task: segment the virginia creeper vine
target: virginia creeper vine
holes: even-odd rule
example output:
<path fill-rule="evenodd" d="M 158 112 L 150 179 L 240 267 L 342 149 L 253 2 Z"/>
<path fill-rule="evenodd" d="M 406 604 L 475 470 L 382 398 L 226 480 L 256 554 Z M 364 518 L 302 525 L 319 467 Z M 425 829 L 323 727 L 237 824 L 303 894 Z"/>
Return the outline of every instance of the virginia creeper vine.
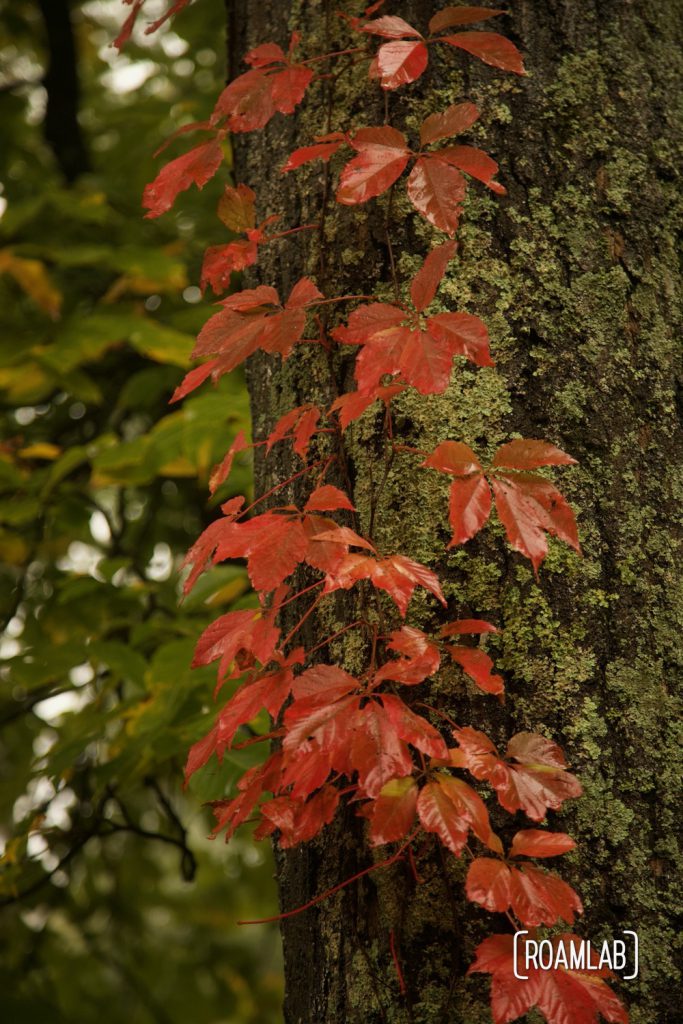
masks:
<path fill-rule="evenodd" d="M 194 356 L 204 361 L 186 375 L 173 400 L 233 370 L 259 349 L 286 359 L 299 344 L 355 348 L 355 391 L 340 394 L 327 410 L 308 403 L 284 413 L 266 440 L 250 447 L 241 433 L 210 479 L 212 494 L 225 483 L 239 451 L 290 442 L 303 467 L 245 509 L 245 498 L 232 498 L 187 554 L 186 593 L 209 564 L 243 558 L 261 609 L 228 612 L 208 627 L 197 644 L 194 665 L 218 664 L 217 693 L 227 680 L 242 680 L 208 732 L 189 752 L 185 778 L 236 743 L 240 730 L 265 708 L 274 730 L 254 741 L 276 741 L 268 756 L 239 780 L 237 796 L 215 803 L 216 831 L 230 835 L 257 815 L 256 839 L 273 835 L 283 849 L 310 840 L 333 819 L 341 800 L 354 800 L 372 845 L 399 844 L 395 851 L 367 872 L 411 856 L 412 843 L 430 834 L 456 857 L 469 857 L 465 896 L 488 911 L 506 914 L 516 931 L 571 925 L 584 908 L 574 889 L 534 861 L 563 854 L 576 846 L 568 835 L 537 828 L 520 829 L 507 852 L 491 825 L 486 804 L 468 778 L 488 784 L 507 813 L 523 812 L 536 824 L 582 790 L 556 743 L 536 733 L 513 735 L 502 755 L 486 735 L 469 724 L 457 724 L 419 698 L 408 703 L 401 688 L 420 686 L 450 660 L 483 692 L 502 698 L 505 684 L 485 650 L 462 639 L 498 631 L 481 619 L 453 619 L 434 636 L 405 622 L 412 595 L 419 586 L 446 607 L 438 575 L 403 552 L 379 550 L 374 539 L 378 499 L 394 459 L 450 478 L 450 547 L 466 543 L 485 525 L 494 505 L 511 547 L 531 561 L 537 576 L 550 534 L 581 551 L 573 512 L 562 495 L 538 468 L 574 464 L 572 457 L 542 439 L 513 440 L 499 447 L 488 466 L 461 440 L 444 438 L 431 453 L 395 443 L 391 402 L 409 387 L 426 397 L 447 390 L 456 355 L 480 367 L 493 365 L 486 325 L 470 312 L 427 312 L 458 246 L 455 238 L 470 177 L 502 196 L 497 163 L 478 147 L 451 143 L 480 117 L 475 104 L 465 100 L 426 117 L 414 142 L 390 123 L 330 131 L 329 116 L 320 133 L 290 154 L 281 171 L 289 174 L 313 160 L 332 161 L 345 154 L 334 199 L 350 208 L 386 194 L 388 240 L 394 301 L 371 295 L 324 295 L 309 277 L 299 279 L 285 300 L 268 284 L 229 293 L 198 335 Z M 222 143 L 229 133 L 261 130 L 275 114 L 292 115 L 314 80 L 369 62 L 369 79 L 387 93 L 417 80 L 428 65 L 430 46 L 462 50 L 503 71 L 524 74 L 521 54 L 501 34 L 465 27 L 503 14 L 489 8 L 447 7 L 433 15 L 426 36 L 396 15 L 377 14 L 385 0 L 378 0 L 359 17 L 344 14 L 350 45 L 332 53 L 308 55 L 297 32 L 286 49 L 267 41 L 244 56 L 250 69 L 226 85 L 209 120 L 180 128 L 206 132 L 209 139 L 167 164 L 144 192 L 147 217 L 160 216 L 193 183 L 201 189 L 223 164 Z M 599 972 L 571 968 L 578 935 L 560 931 L 551 939 L 563 965 L 519 980 L 513 975 L 512 934 L 494 934 L 481 943 L 469 971 L 492 974 L 491 1010 L 496 1024 L 512 1021 L 536 1005 L 551 1024 L 628 1021 L 627 1013 Z M 200 284 L 220 296 L 230 288 L 233 273 L 257 264 L 259 247 L 315 229 L 325 238 L 325 203 L 319 222 L 275 229 L 276 215 L 257 224 L 257 197 L 248 184 L 226 185 L 217 216 L 235 237 L 205 253 Z M 344 431 L 378 401 L 384 404 L 385 463 L 366 528 L 340 524 L 334 515 L 356 512 L 349 493 L 326 480 L 337 469 L 344 478 Z M 411 205 L 441 236 L 408 286 L 409 301 L 403 298 L 390 236 L 392 195 L 404 182 Z M 361 584 L 375 598 L 363 603 L 363 614 L 307 650 L 297 642 L 300 630 L 331 593 Z M 366 670 L 356 676 L 315 656 L 333 640 L 353 630 L 365 636 L 369 653 Z M 279 493 L 296 479 L 309 481 L 304 507 L 277 503 Z M 133 6 L 116 45 L 125 43 L 145 0 L 123 0 Z M 287 582 L 302 564 L 311 569 L 313 582 L 294 592 Z M 292 603 L 300 616 L 284 637 L 279 613 Z M 389 942 L 401 990 L 405 989 L 393 931 Z M 345 311 L 341 323 L 328 328 L 329 308 Z M 178 0 L 152 30 L 189 1 Z M 257 507 L 266 497 L 273 502 L 265 512 Z"/>

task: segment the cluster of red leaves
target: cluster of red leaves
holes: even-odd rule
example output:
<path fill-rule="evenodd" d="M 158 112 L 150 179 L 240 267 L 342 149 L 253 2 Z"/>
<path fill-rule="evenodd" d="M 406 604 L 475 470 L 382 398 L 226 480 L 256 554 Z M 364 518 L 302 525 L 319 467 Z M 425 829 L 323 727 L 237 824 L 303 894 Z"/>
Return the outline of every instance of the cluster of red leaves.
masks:
<path fill-rule="evenodd" d="M 458 246 L 454 240 L 470 176 L 502 195 L 497 163 L 477 147 L 450 143 L 479 119 L 479 110 L 464 101 L 425 118 L 416 148 L 391 124 L 329 132 L 289 154 L 283 172 L 335 156 L 345 146 L 354 152 L 341 169 L 336 200 L 349 208 L 389 192 L 408 168 L 407 192 L 414 209 L 450 238 L 433 248 L 409 284 L 406 301 L 386 302 L 374 296 L 324 297 L 310 278 L 299 279 L 285 302 L 267 285 L 230 293 L 199 333 L 193 356 L 207 360 L 190 372 L 172 396 L 177 401 L 210 377 L 215 381 L 258 350 L 287 358 L 301 342 L 357 346 L 354 392 L 341 394 L 326 412 L 309 402 L 285 412 L 267 437 L 252 447 L 240 433 L 210 479 L 212 494 L 226 482 L 238 452 L 289 441 L 305 466 L 292 480 L 322 467 L 304 507 L 286 504 L 258 513 L 233 497 L 187 553 L 186 593 L 206 567 L 228 559 L 242 560 L 261 607 L 229 612 L 210 625 L 198 641 L 193 665 L 219 664 L 216 696 L 228 680 L 239 681 L 210 730 L 188 753 L 186 778 L 230 748 L 260 740 L 277 740 L 271 755 L 243 775 L 232 797 L 215 802 L 216 830 L 230 837 L 241 824 L 257 819 L 256 838 L 274 835 L 282 848 L 310 840 L 332 821 L 342 798 L 355 804 L 373 845 L 400 843 L 399 856 L 419 836 L 431 835 L 456 856 L 471 855 L 465 889 L 468 899 L 529 928 L 572 922 L 583 909 L 577 893 L 559 877 L 528 860 L 561 855 L 575 846 L 568 835 L 534 828 L 518 830 L 506 855 L 476 784 L 491 788 L 503 810 L 540 822 L 582 791 L 556 743 L 528 731 L 512 736 L 502 757 L 488 736 L 468 726 L 453 729 L 454 748 L 412 700 L 412 690 L 454 664 L 482 692 L 503 698 L 504 682 L 484 648 L 460 638 L 497 633 L 495 626 L 481 619 L 456 619 L 432 634 L 404 622 L 417 587 L 447 606 L 437 573 L 402 553 L 378 551 L 370 536 L 362 535 L 351 496 L 324 478 L 340 457 L 309 459 L 320 433 L 333 433 L 342 449 L 342 432 L 378 400 L 385 406 L 385 429 L 395 455 L 391 426 L 391 402 L 410 387 L 425 396 L 446 391 L 456 355 L 480 367 L 493 367 L 486 324 L 469 312 L 427 312 Z M 398 16 L 377 14 L 385 0 L 377 0 L 359 17 L 343 15 L 353 32 L 383 40 L 372 58 L 367 45 L 307 59 L 295 59 L 300 37 L 294 32 L 287 50 L 266 42 L 245 55 L 249 69 L 224 88 L 208 121 L 183 126 L 178 132 L 208 130 L 211 139 L 167 164 L 144 193 L 149 218 L 169 211 L 180 191 L 210 181 L 220 166 L 225 135 L 263 128 L 276 113 L 292 114 L 316 76 L 309 64 L 360 53 L 370 57 L 369 78 L 388 91 L 414 81 L 426 70 L 432 43 L 462 50 L 497 68 L 524 74 L 520 53 L 499 33 L 462 29 L 504 13 L 485 7 L 447 7 L 433 16 L 425 36 Z M 442 441 L 422 464 L 451 477 L 450 501 L 451 547 L 472 539 L 489 518 L 493 502 L 510 544 L 539 570 L 551 534 L 580 551 L 575 519 L 565 499 L 538 468 L 574 464 L 574 459 L 544 440 L 516 440 L 500 446 L 487 469 L 463 442 Z M 531 971 L 528 982 L 514 978 L 512 936 L 495 935 L 480 944 L 471 972 L 491 972 L 493 1020 L 504 1024 L 537 1005 L 551 1024 L 593 1024 L 598 1013 L 619 1024 L 627 1021 L 624 1009 L 600 976 L 571 970 Z M 200 283 L 219 295 L 229 289 L 232 274 L 254 265 L 274 216 L 256 225 L 255 194 L 243 184 L 227 187 L 217 209 L 219 218 L 237 238 L 206 250 Z M 373 596 L 376 609 L 401 621 L 388 635 L 379 635 L 378 620 L 367 615 L 308 649 L 295 645 L 297 632 L 329 594 L 358 585 Z M 349 629 L 360 629 L 370 652 L 367 670 L 357 676 L 314 655 Z M 362 301 L 328 333 L 317 307 L 355 299 Z M 285 637 L 281 629 L 283 608 L 311 591 L 311 602 Z M 133 10 L 116 44 L 125 41 L 144 0 L 132 0 Z M 314 581 L 297 592 L 289 591 L 295 574 L 302 571 Z M 565 949 L 579 940 L 571 934 L 553 940 Z M 270 716 L 272 732 L 261 732 L 265 714 Z M 257 735 L 240 741 L 244 726 Z M 469 846 L 474 841 L 484 848 L 475 856 Z"/>
<path fill-rule="evenodd" d="M 521 54 L 510 41 L 498 33 L 463 31 L 441 35 L 437 34 L 449 29 L 490 19 L 505 12 L 485 8 L 451 7 L 438 12 L 429 22 L 430 37 L 424 36 L 400 17 L 383 16 L 362 25 L 361 31 L 391 40 L 381 45 L 369 69 L 370 78 L 378 79 L 383 89 L 392 90 L 418 79 L 428 66 L 428 44 L 437 42 L 461 49 L 492 66 L 519 74 L 524 74 Z"/>
<path fill-rule="evenodd" d="M 599 1014 L 612 1024 L 628 1024 L 628 1015 L 624 1007 L 603 979 L 612 975 L 606 968 L 599 968 L 597 955 L 591 950 L 590 973 L 554 966 L 548 971 L 532 966 L 528 969 L 528 978 L 523 980 L 515 976 L 513 940 L 512 935 L 492 935 L 478 946 L 476 959 L 467 973 L 488 973 L 492 975 L 491 1003 L 494 1024 L 504 1024 L 516 1020 L 534 1007 L 538 1008 L 551 1024 L 597 1024 Z M 563 932 L 553 938 L 553 963 L 571 963 L 570 952 L 572 946 L 578 947 L 581 941 L 578 936 Z"/>
<path fill-rule="evenodd" d="M 447 441 L 440 443 L 422 465 L 455 477 L 450 489 L 449 518 L 453 533 L 449 547 L 463 543 L 472 538 L 488 520 L 492 507 L 491 490 L 495 501 L 496 510 L 512 547 L 531 560 L 536 573 L 548 549 L 546 534 L 556 536 L 580 552 L 577 528 L 572 510 L 560 492 L 545 477 L 529 471 L 545 466 L 575 464 L 576 460 L 549 443 L 537 440 L 517 440 L 502 445 L 495 454 L 489 470 L 485 472 L 471 448 L 462 442 Z"/>
<path fill-rule="evenodd" d="M 241 184 L 236 187 L 227 186 L 219 202 L 217 212 L 219 218 L 228 229 L 236 234 L 243 234 L 245 238 L 236 240 L 224 245 L 209 247 L 205 252 L 201 274 L 201 287 L 203 292 L 209 284 L 216 295 L 226 291 L 229 286 L 231 274 L 243 270 L 256 263 L 259 244 L 269 240 L 265 229 L 280 218 L 271 215 L 257 227 L 255 216 L 255 193 L 247 186 Z"/>

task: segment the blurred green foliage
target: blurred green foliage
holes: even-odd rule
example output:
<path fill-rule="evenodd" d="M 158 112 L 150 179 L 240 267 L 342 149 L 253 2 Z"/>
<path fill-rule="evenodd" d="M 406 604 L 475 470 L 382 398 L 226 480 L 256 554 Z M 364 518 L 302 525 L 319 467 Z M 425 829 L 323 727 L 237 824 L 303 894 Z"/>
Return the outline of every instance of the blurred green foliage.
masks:
<path fill-rule="evenodd" d="M 186 793 L 181 789 L 183 756 L 210 724 L 214 672 L 189 670 L 195 638 L 215 615 L 251 602 L 246 575 L 239 567 L 220 567 L 205 575 L 189 599 L 179 605 L 179 568 L 182 556 L 223 499 L 250 488 L 250 468 L 244 460 L 212 503 L 207 502 L 208 472 L 247 421 L 246 389 L 237 374 L 172 408 L 167 399 L 187 369 L 194 335 L 208 313 L 195 283 L 204 246 L 217 239 L 213 211 L 220 184 L 187 195 L 178 212 L 153 223 L 141 217 L 140 193 L 159 167 L 151 154 L 180 122 L 206 117 L 224 77 L 222 4 L 194 4 L 155 38 L 137 34 L 121 57 L 109 45 L 123 14 L 118 0 L 96 0 L 71 5 L 82 92 L 79 117 L 91 165 L 67 188 L 44 134 L 46 36 L 38 3 L 16 0 L 2 11 L 0 114 L 5 140 L 0 157 L 0 616 L 6 624 L 0 649 L 0 840 L 4 849 L 0 879 L 0 1020 L 11 1022 L 266 1024 L 281 1019 L 279 946 L 275 927 L 237 928 L 236 919 L 272 914 L 276 903 L 269 848 L 244 836 L 226 846 L 206 841 L 212 820 L 201 802 L 224 796 L 251 759 L 249 748 L 201 771 Z"/>

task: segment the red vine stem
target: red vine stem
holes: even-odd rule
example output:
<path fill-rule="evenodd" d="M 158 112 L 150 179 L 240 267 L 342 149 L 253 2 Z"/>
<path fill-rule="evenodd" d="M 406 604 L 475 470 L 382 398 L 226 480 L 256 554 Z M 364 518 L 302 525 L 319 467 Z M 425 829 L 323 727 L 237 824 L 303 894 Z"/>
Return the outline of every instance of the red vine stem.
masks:
<path fill-rule="evenodd" d="M 405 851 L 410 845 L 420 830 L 416 828 L 395 854 L 388 858 L 372 865 L 310 900 L 306 903 L 292 910 L 268 918 L 249 920 L 240 920 L 235 923 L 239 925 L 266 924 L 290 918 L 316 905 L 354 882 L 376 870 L 387 867 L 401 859 Z"/>

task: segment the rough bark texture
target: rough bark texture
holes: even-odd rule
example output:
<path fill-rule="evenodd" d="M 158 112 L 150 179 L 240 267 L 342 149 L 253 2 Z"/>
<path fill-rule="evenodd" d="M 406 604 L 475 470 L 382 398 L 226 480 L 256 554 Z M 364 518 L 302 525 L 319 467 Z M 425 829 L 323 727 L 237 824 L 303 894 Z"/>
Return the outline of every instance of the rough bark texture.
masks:
<path fill-rule="evenodd" d="M 550 822 L 577 837 L 579 852 L 565 859 L 565 876 L 579 888 L 587 909 L 580 931 L 596 941 L 630 926 L 641 934 L 642 964 L 638 980 L 619 989 L 630 1003 L 633 1024 L 663 1024 L 680 1019 L 675 914 L 677 787 L 680 773 L 675 692 L 681 663 L 680 512 L 681 445 L 675 379 L 681 284 L 674 243 L 681 219 L 677 188 L 680 159 L 681 3 L 671 0 L 652 6 L 623 0 L 514 0 L 499 27 L 522 47 L 530 75 L 522 80 L 433 47 L 425 79 L 388 97 L 392 124 L 413 131 L 424 116 L 462 98 L 473 99 L 485 113 L 473 134 L 499 161 L 509 196 L 502 200 L 473 185 L 460 235 L 461 252 L 441 293 L 445 308 L 471 310 L 488 321 L 497 365 L 494 371 L 458 367 L 444 397 L 402 396 L 395 425 L 406 442 L 427 449 L 446 437 L 465 440 L 484 456 L 513 433 L 554 441 L 581 461 L 579 469 L 563 472 L 560 485 L 578 512 L 584 559 L 556 544 L 535 583 L 528 563 L 505 547 L 499 530 L 447 554 L 445 486 L 432 474 L 395 460 L 377 510 L 376 537 L 385 549 L 408 553 L 443 573 L 450 612 L 486 616 L 503 628 L 501 638 L 488 646 L 506 675 L 507 705 L 473 694 L 453 672 L 438 676 L 431 696 L 460 721 L 482 727 L 498 740 L 520 729 L 539 731 L 561 742 L 587 793 Z M 420 860 L 421 885 L 402 867 L 376 873 L 284 925 L 287 1024 L 454 1024 L 490 1021 L 486 980 L 463 978 L 474 943 L 497 923 L 462 900 L 462 866 L 427 846 Z M 385 230 L 385 202 L 352 209 L 327 206 L 325 254 L 313 232 L 265 257 L 258 278 L 286 293 L 301 273 L 311 273 L 329 294 L 373 288 L 391 294 Z M 264 132 L 234 138 L 236 178 L 256 188 L 260 215 L 283 213 L 283 227 L 319 219 L 327 175 L 317 167 L 280 178 L 277 169 L 291 149 L 326 129 L 329 87 L 319 85 L 295 118 L 276 118 Z M 304 400 L 326 402 L 350 382 L 349 363 L 310 348 L 285 364 L 255 359 L 249 371 L 256 437 L 261 437 L 284 410 Z M 320 839 L 277 858 L 282 910 L 291 909 L 372 862 L 358 820 L 349 812 Z M 293 27 L 302 31 L 308 55 L 346 44 L 335 4 L 233 0 L 230 11 L 233 72 L 246 49 L 268 39 L 284 43 Z M 370 413 L 347 435 L 348 461 L 361 525 L 368 525 L 372 489 L 384 467 L 378 415 Z M 331 107 L 331 128 L 382 123 L 383 103 L 361 65 L 339 79 Z M 392 228 L 401 279 L 410 277 L 435 235 L 409 211 L 400 185 L 393 202 Z M 293 472 L 289 454 L 281 452 L 256 469 L 260 490 Z M 442 3 L 412 0 L 389 7 L 422 29 Z M 434 601 L 415 598 L 410 621 L 435 625 Z M 409 991 L 401 997 L 388 943 L 392 929 Z M 353 615 L 352 598 L 343 598 L 319 630 Z M 351 665 L 363 654 L 346 645 L 328 652 Z"/>

